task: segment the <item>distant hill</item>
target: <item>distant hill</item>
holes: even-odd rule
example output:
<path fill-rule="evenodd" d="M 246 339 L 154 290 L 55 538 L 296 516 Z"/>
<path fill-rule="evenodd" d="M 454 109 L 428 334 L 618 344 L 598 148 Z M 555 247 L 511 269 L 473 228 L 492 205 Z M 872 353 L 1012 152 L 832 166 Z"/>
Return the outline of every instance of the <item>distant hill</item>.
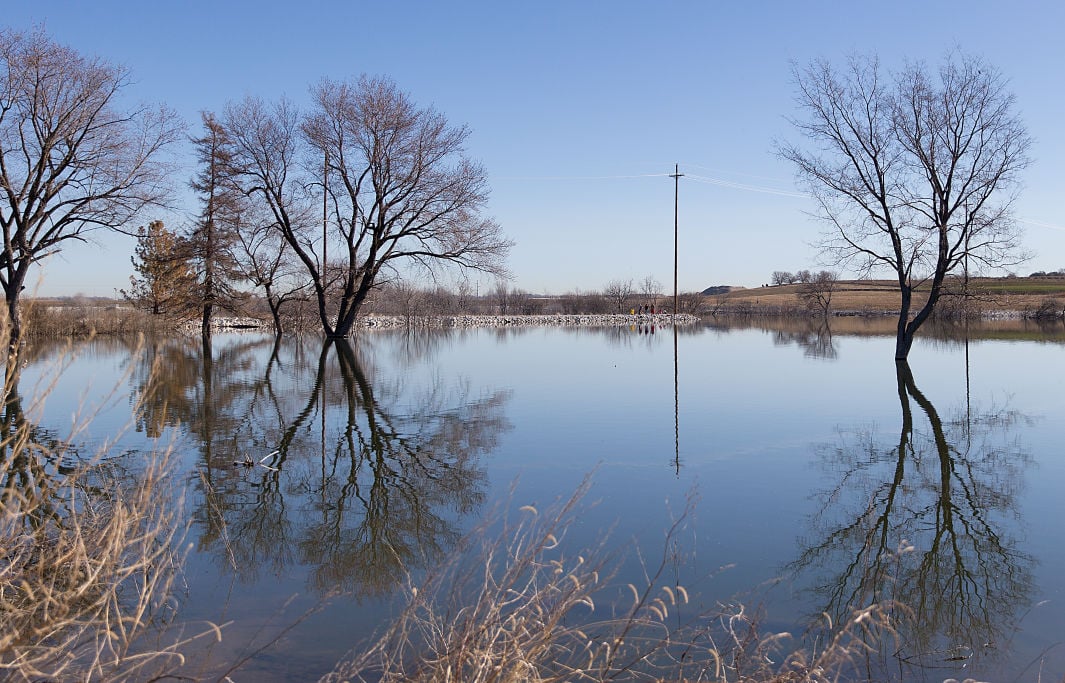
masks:
<path fill-rule="evenodd" d="M 705 289 L 700 293 L 703 295 L 720 295 L 729 293 L 733 287 L 721 285 L 723 286 L 712 286 Z"/>

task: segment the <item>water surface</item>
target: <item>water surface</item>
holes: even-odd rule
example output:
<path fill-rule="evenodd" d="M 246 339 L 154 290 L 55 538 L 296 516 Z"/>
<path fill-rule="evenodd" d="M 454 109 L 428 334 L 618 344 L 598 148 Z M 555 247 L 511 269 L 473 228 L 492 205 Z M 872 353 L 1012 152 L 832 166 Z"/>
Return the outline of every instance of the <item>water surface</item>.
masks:
<path fill-rule="evenodd" d="M 885 665 L 906 680 L 976 677 L 1034 679 L 1034 670 L 1053 680 L 1065 673 L 1065 657 L 1057 643 L 1065 623 L 1061 492 L 1065 486 L 1059 368 L 1065 358 L 1064 331 L 1016 324 L 932 332 L 917 342 L 907 369 L 892 362 L 894 340 L 874 324 L 843 320 L 831 329 L 800 323 L 729 328 L 711 323 L 688 328 L 537 328 L 363 333 L 348 346 L 246 334 L 217 336 L 208 350 L 198 340 L 92 341 L 67 352 L 37 347 L 19 384 L 26 406 L 55 381 L 39 420 L 43 428 L 63 434 L 84 406 L 102 406 L 75 437 L 77 459 L 108 443 L 112 458 L 133 463 L 162 444 L 173 443 L 192 533 L 182 619 L 233 620 L 211 661 L 237 660 L 266 643 L 307 610 L 325 605 L 244 666 L 258 680 L 304 680 L 318 676 L 386 621 L 405 582 L 439 565 L 466 531 L 494 509 L 546 504 L 573 491 L 592 472 L 587 504 L 564 543 L 590 548 L 608 531 L 622 558 L 621 584 L 638 575 L 637 546 L 645 558 L 661 557 L 664 531 L 692 494 L 698 499 L 669 569 L 694 595 L 690 615 L 738 602 L 761 608 L 763 628 L 800 634 L 825 613 L 837 623 L 872 601 L 897 600 L 916 612 L 916 619 L 899 633 L 900 660 Z M 129 430 L 131 407 L 143 403 Z"/>

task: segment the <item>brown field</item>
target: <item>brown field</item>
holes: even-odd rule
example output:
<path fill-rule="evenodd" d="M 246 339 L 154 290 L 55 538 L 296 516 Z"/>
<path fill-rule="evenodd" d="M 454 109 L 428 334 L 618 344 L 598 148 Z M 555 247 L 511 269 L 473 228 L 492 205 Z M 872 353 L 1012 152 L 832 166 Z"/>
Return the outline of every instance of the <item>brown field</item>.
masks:
<path fill-rule="evenodd" d="M 1065 278 L 972 278 L 969 283 L 970 305 L 983 312 L 1032 312 L 1048 301 L 1059 302 L 1058 311 L 1065 307 Z M 884 280 L 839 281 L 832 296 L 831 310 L 838 313 L 875 314 L 898 312 L 899 296 L 896 282 Z M 734 289 L 727 294 L 710 296 L 711 307 L 718 306 L 721 311 L 747 310 L 752 311 L 795 311 L 804 307 L 798 295 L 800 284 Z M 949 283 L 947 297 L 940 302 L 944 306 L 962 302 L 963 283 L 958 280 Z M 924 298 L 918 291 L 914 298 L 915 305 L 923 305 Z"/>

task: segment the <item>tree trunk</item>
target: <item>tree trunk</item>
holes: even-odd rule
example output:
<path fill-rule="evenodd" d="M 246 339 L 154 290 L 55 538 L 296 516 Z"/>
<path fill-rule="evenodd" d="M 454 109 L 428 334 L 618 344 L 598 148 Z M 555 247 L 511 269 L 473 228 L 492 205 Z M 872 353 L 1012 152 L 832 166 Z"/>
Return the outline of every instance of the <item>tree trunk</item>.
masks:
<path fill-rule="evenodd" d="M 914 335 L 908 332 L 904 323 L 899 328 L 896 341 L 895 358 L 896 362 L 906 362 L 913 342 Z"/>
<path fill-rule="evenodd" d="M 25 274 L 25 267 L 21 267 L 11 274 L 5 286 L 5 296 L 7 308 L 9 331 L 9 357 L 13 357 L 17 353 L 23 332 L 23 322 L 21 314 L 21 296 Z"/>
<path fill-rule="evenodd" d="M 203 306 L 201 328 L 201 335 L 204 340 L 209 340 L 211 336 L 212 304 L 207 303 Z"/>
<path fill-rule="evenodd" d="M 895 361 L 906 361 L 913 341 L 913 332 L 908 325 L 908 321 L 912 298 L 912 291 L 906 282 L 904 274 L 900 274 L 899 282 L 901 299 L 897 330 L 895 356 Z"/>
<path fill-rule="evenodd" d="M 330 338 L 348 338 L 353 328 L 359 312 L 372 287 L 376 275 L 376 271 L 371 272 L 368 267 L 360 281 L 359 286 L 350 299 L 350 303 L 344 311 L 343 317 L 338 316 L 336 328 Z"/>
<path fill-rule="evenodd" d="M 269 295 L 267 295 L 267 301 L 273 322 L 275 337 L 279 339 L 282 337 L 284 331 L 282 319 L 280 315 L 280 304 Z"/>
<path fill-rule="evenodd" d="M 22 327 L 20 310 L 19 297 L 8 292 L 6 298 L 9 326 L 9 355 L 14 356 L 15 351 L 17 351 L 22 332 Z"/>

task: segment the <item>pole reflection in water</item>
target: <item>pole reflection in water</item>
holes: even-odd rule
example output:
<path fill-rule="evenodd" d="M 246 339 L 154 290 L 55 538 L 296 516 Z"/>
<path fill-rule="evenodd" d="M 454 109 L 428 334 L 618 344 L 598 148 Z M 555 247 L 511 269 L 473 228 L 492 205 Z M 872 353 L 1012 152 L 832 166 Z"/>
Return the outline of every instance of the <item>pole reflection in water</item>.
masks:
<path fill-rule="evenodd" d="M 916 384 L 909 365 L 897 363 L 897 387 L 903 421 L 897 443 L 888 446 L 878 441 L 872 430 L 842 431 L 839 443 L 823 450 L 822 459 L 834 485 L 817 496 L 824 506 L 810 521 L 809 535 L 802 540 L 803 551 L 789 569 L 811 582 L 816 601 L 835 624 L 845 623 L 858 610 L 873 604 L 889 606 L 895 619 L 898 641 L 888 638 L 880 661 L 869 660 L 872 678 L 899 677 L 906 681 L 923 676 L 943 678 L 943 669 L 993 666 L 998 655 L 1006 651 L 1020 614 L 1031 606 L 1032 560 L 1010 533 L 1007 519 L 1017 517 L 1022 475 L 1031 458 L 1014 441 L 1019 416 L 1007 410 L 989 410 L 970 421 L 965 414 L 946 422 Z M 927 426 L 922 429 L 912 404 L 917 406 Z"/>
<path fill-rule="evenodd" d="M 510 393 L 501 390 L 475 397 L 466 383 L 444 386 L 438 380 L 414 391 L 400 380 L 374 374 L 374 367 L 348 341 L 327 342 L 315 357 L 303 343 L 287 344 L 256 371 L 257 349 L 264 342 L 236 345 L 210 363 L 177 344 L 156 349 L 170 369 L 144 390 L 156 395 L 157 413 L 144 418 L 151 424 L 181 420 L 200 447 L 199 506 L 192 515 L 199 528 L 200 550 L 214 555 L 218 563 L 245 580 L 256 580 L 263 572 L 282 573 L 298 564 L 308 568 L 308 584 L 318 592 L 352 591 L 360 595 L 384 594 L 412 572 L 435 561 L 461 536 L 463 518 L 482 505 L 486 478 L 480 457 L 494 449 L 500 434 L 510 427 L 503 412 Z M 185 397 L 197 387 L 213 386 L 208 405 L 196 411 Z M 210 372 L 210 381 L 198 381 L 200 372 Z"/>
<path fill-rule="evenodd" d="M 673 327 L 673 349 L 674 371 L 674 395 L 675 403 L 674 407 L 675 429 L 675 456 L 674 461 L 676 473 L 679 477 L 680 469 L 679 442 L 680 438 L 679 419 L 679 370 L 678 347 L 678 331 L 675 324 Z"/>

